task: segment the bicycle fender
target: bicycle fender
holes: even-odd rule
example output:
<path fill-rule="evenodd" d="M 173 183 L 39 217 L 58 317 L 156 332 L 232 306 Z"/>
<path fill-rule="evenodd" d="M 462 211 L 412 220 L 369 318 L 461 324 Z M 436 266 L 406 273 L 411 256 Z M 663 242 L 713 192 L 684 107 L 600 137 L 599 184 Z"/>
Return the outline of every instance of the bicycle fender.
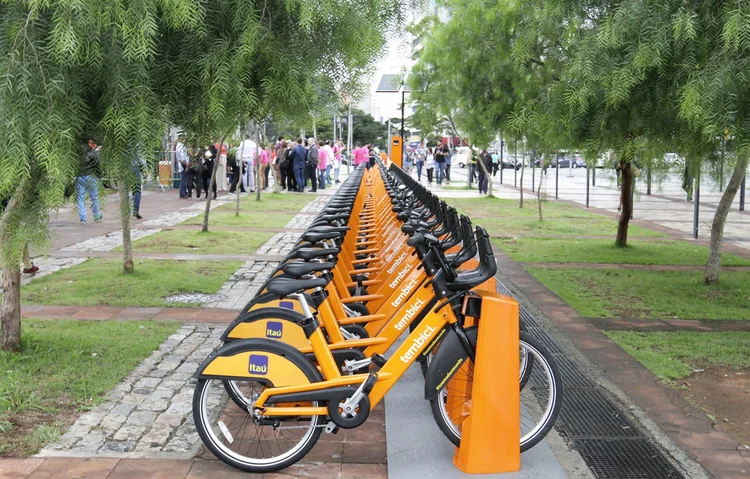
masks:
<path fill-rule="evenodd" d="M 296 311 L 301 314 L 302 310 L 301 306 L 298 301 L 288 298 L 279 299 L 279 297 L 268 292 L 264 292 L 256 296 L 244 306 L 240 315 L 241 316 L 257 308 L 269 307 L 279 307 Z M 303 293 L 309 305 L 315 304 L 311 295 L 307 293 Z"/>
<path fill-rule="evenodd" d="M 264 338 L 282 341 L 298 348 L 303 347 L 309 347 L 309 341 L 299 323 L 305 319 L 304 315 L 292 310 L 284 308 L 269 307 L 251 311 L 241 315 L 231 323 L 222 335 L 221 340 L 227 343 L 238 339 L 259 338 Z"/>
<path fill-rule="evenodd" d="M 311 382 L 310 378 L 319 378 L 320 374 L 314 364 L 300 352 L 290 345 L 277 341 L 261 338 L 256 338 L 235 341 L 224 345 L 210 355 L 199 367 L 194 376 L 198 379 L 233 379 L 242 380 L 250 378 L 259 380 L 272 386 L 277 387 L 307 384 Z"/>
<path fill-rule="evenodd" d="M 434 399 L 438 393 L 460 368 L 468 357 L 456 333 L 451 328 L 446 328 L 442 340 L 435 351 L 426 373 L 425 378 L 425 399 L 430 400 Z"/>

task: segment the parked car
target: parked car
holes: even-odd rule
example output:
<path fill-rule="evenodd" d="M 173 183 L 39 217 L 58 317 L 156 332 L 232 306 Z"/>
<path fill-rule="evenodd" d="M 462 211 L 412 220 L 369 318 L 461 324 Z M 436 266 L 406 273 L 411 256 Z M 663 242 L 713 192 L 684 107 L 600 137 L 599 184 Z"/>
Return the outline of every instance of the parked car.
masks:
<path fill-rule="evenodd" d="M 557 160 L 556 164 L 553 160 L 550 166 L 554 167 L 558 166 L 561 168 L 570 168 L 572 163 L 572 168 L 577 168 L 581 167 L 585 168 L 587 166 L 585 161 L 581 157 L 574 158 L 566 157 L 562 157 Z"/>
<path fill-rule="evenodd" d="M 470 147 L 459 147 L 457 152 L 454 156 L 452 160 L 452 164 L 457 164 L 460 168 L 464 168 L 468 164 L 468 160 L 470 153 Z"/>
<path fill-rule="evenodd" d="M 517 161 L 509 159 L 504 158 L 502 161 L 502 168 L 505 169 L 511 168 L 512 169 L 519 170 L 521 167 L 521 163 Z"/>

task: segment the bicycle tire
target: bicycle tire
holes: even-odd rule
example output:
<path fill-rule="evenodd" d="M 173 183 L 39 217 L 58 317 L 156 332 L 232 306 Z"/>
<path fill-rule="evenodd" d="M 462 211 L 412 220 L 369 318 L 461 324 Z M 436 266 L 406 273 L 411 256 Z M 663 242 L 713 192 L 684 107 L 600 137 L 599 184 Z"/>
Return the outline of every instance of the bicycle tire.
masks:
<path fill-rule="evenodd" d="M 520 338 L 521 347 L 527 348 L 534 356 L 534 368 L 540 374 L 544 374 L 550 380 L 549 395 L 546 407 L 540 421 L 527 433 L 521 436 L 520 448 L 521 452 L 528 450 L 544 438 L 552 428 L 558 416 L 562 404 L 563 392 L 562 380 L 557 366 L 551 354 L 545 350 L 541 344 L 522 331 Z M 431 402 L 431 407 L 435 421 L 445 436 L 456 446 L 460 445 L 460 425 L 455 424 L 449 419 L 445 403 L 446 398 L 444 387 Z M 476 334 L 476 328 L 467 328 L 466 332 L 475 342 Z M 465 396 L 466 403 L 471 400 L 471 396 Z M 469 364 L 469 368 L 474 369 L 468 360 L 465 364 Z M 450 387 L 450 380 L 445 388 Z"/>
<path fill-rule="evenodd" d="M 252 459 L 230 450 L 222 442 L 217 433 L 209 423 L 211 414 L 208 409 L 209 388 L 212 382 L 220 382 L 225 389 L 227 381 L 223 381 L 218 377 L 208 379 L 199 379 L 196 384 L 193 397 L 193 417 L 196 429 L 200 437 L 207 449 L 223 462 L 233 467 L 247 472 L 260 473 L 274 472 L 288 467 L 299 461 L 314 447 L 321 435 L 324 418 L 313 416 L 303 420 L 307 426 L 308 432 L 300 439 L 300 443 L 288 453 L 284 454 L 276 460 L 270 459 Z M 300 357 L 289 355 L 285 357 L 298 367 L 311 382 L 322 382 L 322 376 L 312 364 L 299 364 L 299 361 L 307 360 L 304 356 Z M 222 414 L 227 414 L 226 409 L 231 408 L 233 404 L 227 401 L 223 407 Z M 262 352 L 275 352 L 260 345 L 255 350 Z M 279 419 L 284 422 L 294 421 L 293 416 Z M 248 408 L 239 407 L 249 418 Z M 220 431 L 226 438 L 226 434 L 219 424 Z M 312 406 L 317 406 L 318 402 L 313 402 Z M 248 455 L 252 447 L 248 447 Z M 292 426 L 293 430 L 300 427 Z M 260 453 L 264 453 L 261 446 Z M 285 438 L 286 444 L 290 441 Z"/>

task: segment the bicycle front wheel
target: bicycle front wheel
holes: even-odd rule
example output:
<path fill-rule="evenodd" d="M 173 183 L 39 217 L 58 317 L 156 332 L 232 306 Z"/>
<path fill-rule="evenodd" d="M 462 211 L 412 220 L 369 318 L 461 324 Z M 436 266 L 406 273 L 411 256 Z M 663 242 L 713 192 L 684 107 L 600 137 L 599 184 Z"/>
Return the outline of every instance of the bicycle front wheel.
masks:
<path fill-rule="evenodd" d="M 540 344 L 525 333 L 521 332 L 520 339 L 521 357 L 527 357 L 528 364 L 533 364 L 533 369 L 528 367 L 530 374 L 521 394 L 520 445 L 521 452 L 528 450 L 544 438 L 553 426 L 559 413 L 562 402 L 563 386 L 558 369 L 551 355 Z M 433 414 L 437 424 L 449 440 L 456 446 L 460 445 L 462 426 L 471 411 L 472 388 L 474 364 L 468 359 L 431 402 Z M 449 399 L 449 391 L 453 392 Z M 522 367 L 522 380 L 524 375 Z"/>
<path fill-rule="evenodd" d="M 226 383 L 220 379 L 200 379 L 196 385 L 193 400 L 193 414 L 196 428 L 205 446 L 218 458 L 229 465 L 245 471 L 257 473 L 274 472 L 294 464 L 307 454 L 320 437 L 324 425 L 320 416 L 281 417 L 271 421 L 257 422 L 246 407 L 241 407 L 228 397 L 225 387 Z M 232 386 L 251 402 L 255 400 L 267 386 L 260 381 L 252 380 L 232 381 Z M 304 406 L 317 406 L 317 403 L 309 403 Z"/>

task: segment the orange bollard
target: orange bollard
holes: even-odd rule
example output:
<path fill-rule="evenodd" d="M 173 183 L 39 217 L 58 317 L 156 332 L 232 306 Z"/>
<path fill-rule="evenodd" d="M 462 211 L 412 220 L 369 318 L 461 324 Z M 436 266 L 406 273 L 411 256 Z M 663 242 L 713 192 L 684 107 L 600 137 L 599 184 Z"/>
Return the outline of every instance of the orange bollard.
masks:
<path fill-rule="evenodd" d="M 520 470 L 520 396 L 518 382 L 519 360 L 519 305 L 514 299 L 496 293 L 479 290 L 478 294 L 482 297 L 481 316 L 479 323 L 478 340 L 472 387 L 471 412 L 463 423 L 461 435 L 461 443 L 454 456 L 454 465 L 464 473 L 479 474 L 511 472 Z"/>

